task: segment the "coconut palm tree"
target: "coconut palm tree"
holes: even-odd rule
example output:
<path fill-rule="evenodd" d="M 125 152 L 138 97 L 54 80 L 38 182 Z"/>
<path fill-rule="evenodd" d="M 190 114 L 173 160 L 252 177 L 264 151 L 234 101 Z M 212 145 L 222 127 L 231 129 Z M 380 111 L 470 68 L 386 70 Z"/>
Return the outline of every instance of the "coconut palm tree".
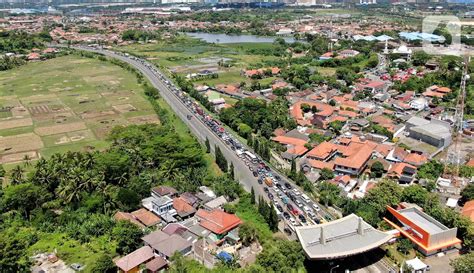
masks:
<path fill-rule="evenodd" d="M 25 154 L 23 158 L 24 164 L 24 166 L 25 168 L 31 166 L 31 157 L 27 154 Z"/>
<path fill-rule="evenodd" d="M 10 175 L 10 181 L 12 185 L 16 185 L 20 184 L 24 182 L 23 172 L 24 172 L 23 168 L 19 165 L 17 165 L 11 170 Z"/>

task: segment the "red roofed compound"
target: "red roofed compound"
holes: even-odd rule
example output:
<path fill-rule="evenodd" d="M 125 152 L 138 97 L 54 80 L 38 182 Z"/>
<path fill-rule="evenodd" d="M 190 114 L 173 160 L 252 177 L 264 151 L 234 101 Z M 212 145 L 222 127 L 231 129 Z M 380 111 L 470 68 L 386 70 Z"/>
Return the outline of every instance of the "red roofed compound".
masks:
<path fill-rule="evenodd" d="M 305 119 L 304 114 L 301 108 L 301 105 L 306 104 L 310 106 L 311 107 L 316 107 L 317 111 L 316 113 L 313 113 L 313 118 L 317 118 L 323 120 L 325 120 L 332 115 L 334 111 L 333 107 L 327 104 L 319 102 L 303 101 L 299 101 L 292 105 L 290 109 L 290 113 L 292 117 L 296 120 L 299 125 L 309 125 L 311 124 L 311 120 L 307 119 Z"/>
<path fill-rule="evenodd" d="M 374 143 L 365 143 L 367 144 L 356 145 L 360 147 L 350 147 L 354 145 L 349 145 L 349 151 L 350 155 L 346 157 L 342 157 L 336 158 L 334 162 L 335 164 L 335 171 L 351 175 L 359 175 L 363 171 L 371 157 L 374 150 L 377 145 Z"/>
<path fill-rule="evenodd" d="M 398 210 L 396 210 L 391 207 L 387 207 L 388 211 L 395 217 L 397 221 L 401 223 L 401 226 L 385 218 L 384 220 L 415 244 L 420 251 L 427 256 L 431 255 L 454 248 L 462 242 L 457 237 L 456 239 L 457 228 L 448 228 L 416 207 L 409 207 Z"/>
<path fill-rule="evenodd" d="M 225 235 L 230 231 L 237 227 L 242 223 L 241 219 L 236 216 L 237 215 L 227 213 L 219 209 L 215 209 L 211 211 L 203 210 L 204 209 L 199 209 L 196 214 L 196 215 L 200 221 L 200 225 L 205 228 L 212 232 L 221 238 Z"/>

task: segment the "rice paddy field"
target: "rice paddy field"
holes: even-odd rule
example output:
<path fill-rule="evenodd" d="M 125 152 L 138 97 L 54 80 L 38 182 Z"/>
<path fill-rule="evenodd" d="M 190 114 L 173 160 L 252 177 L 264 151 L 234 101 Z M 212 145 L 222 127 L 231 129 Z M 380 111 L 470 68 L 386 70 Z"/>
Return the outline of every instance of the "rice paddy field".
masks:
<path fill-rule="evenodd" d="M 108 145 L 106 138 L 109 132 L 114 126 L 121 125 L 149 123 L 159 123 L 159 119 L 153 110 L 151 105 L 144 96 L 142 87 L 137 83 L 134 75 L 118 66 L 95 59 L 84 58 L 74 55 L 69 55 L 45 61 L 32 63 L 12 70 L 0 72 L 0 163 L 13 165 L 17 164 L 27 157 L 32 160 L 42 157 L 48 157 L 58 152 L 105 149 Z"/>

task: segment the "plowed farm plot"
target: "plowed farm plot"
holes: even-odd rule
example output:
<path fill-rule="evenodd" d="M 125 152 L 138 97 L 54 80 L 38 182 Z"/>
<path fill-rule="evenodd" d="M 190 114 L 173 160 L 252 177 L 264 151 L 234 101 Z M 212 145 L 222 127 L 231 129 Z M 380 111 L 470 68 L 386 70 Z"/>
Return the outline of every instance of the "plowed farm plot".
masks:
<path fill-rule="evenodd" d="M 109 145 L 105 138 L 115 126 L 150 123 L 159 124 L 159 120 L 143 93 L 142 87 L 138 85 L 134 75 L 118 66 L 99 60 L 70 55 L 41 62 L 31 63 L 15 69 L 0 72 L 0 163 L 17 163 L 22 161 L 25 155 L 34 160 L 43 156 L 48 157 L 57 152 L 88 150 L 100 150 L 105 148 Z"/>

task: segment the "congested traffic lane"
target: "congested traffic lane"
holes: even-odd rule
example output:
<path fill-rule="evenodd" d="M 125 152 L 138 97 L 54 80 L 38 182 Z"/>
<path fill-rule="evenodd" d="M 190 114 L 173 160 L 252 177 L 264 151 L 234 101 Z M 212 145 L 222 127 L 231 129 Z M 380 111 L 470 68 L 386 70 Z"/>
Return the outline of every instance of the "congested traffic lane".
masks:
<path fill-rule="evenodd" d="M 203 143 L 206 139 L 218 146 L 228 161 L 232 162 L 237 178 L 248 192 L 253 187 L 256 194 L 263 196 L 273 202 L 275 208 L 290 227 L 301 224 L 306 224 L 308 216 L 317 222 L 321 219 L 321 215 L 312 217 L 309 213 L 314 213 L 312 208 L 320 208 L 315 202 L 301 197 L 301 192 L 288 180 L 269 167 L 259 158 L 250 153 L 248 149 L 224 130 L 220 123 L 205 113 L 202 108 L 177 87 L 162 73 L 153 65 L 141 59 L 121 53 L 100 49 L 85 47 L 78 47 L 78 49 L 99 53 L 125 62 L 135 67 L 147 77 L 153 86 L 159 90 L 160 94 L 178 116 L 190 129 L 193 134 Z M 264 186 L 261 179 L 271 177 L 273 182 L 271 186 Z M 253 157 L 241 156 L 245 152 Z M 302 210 L 305 206 L 309 209 Z"/>

